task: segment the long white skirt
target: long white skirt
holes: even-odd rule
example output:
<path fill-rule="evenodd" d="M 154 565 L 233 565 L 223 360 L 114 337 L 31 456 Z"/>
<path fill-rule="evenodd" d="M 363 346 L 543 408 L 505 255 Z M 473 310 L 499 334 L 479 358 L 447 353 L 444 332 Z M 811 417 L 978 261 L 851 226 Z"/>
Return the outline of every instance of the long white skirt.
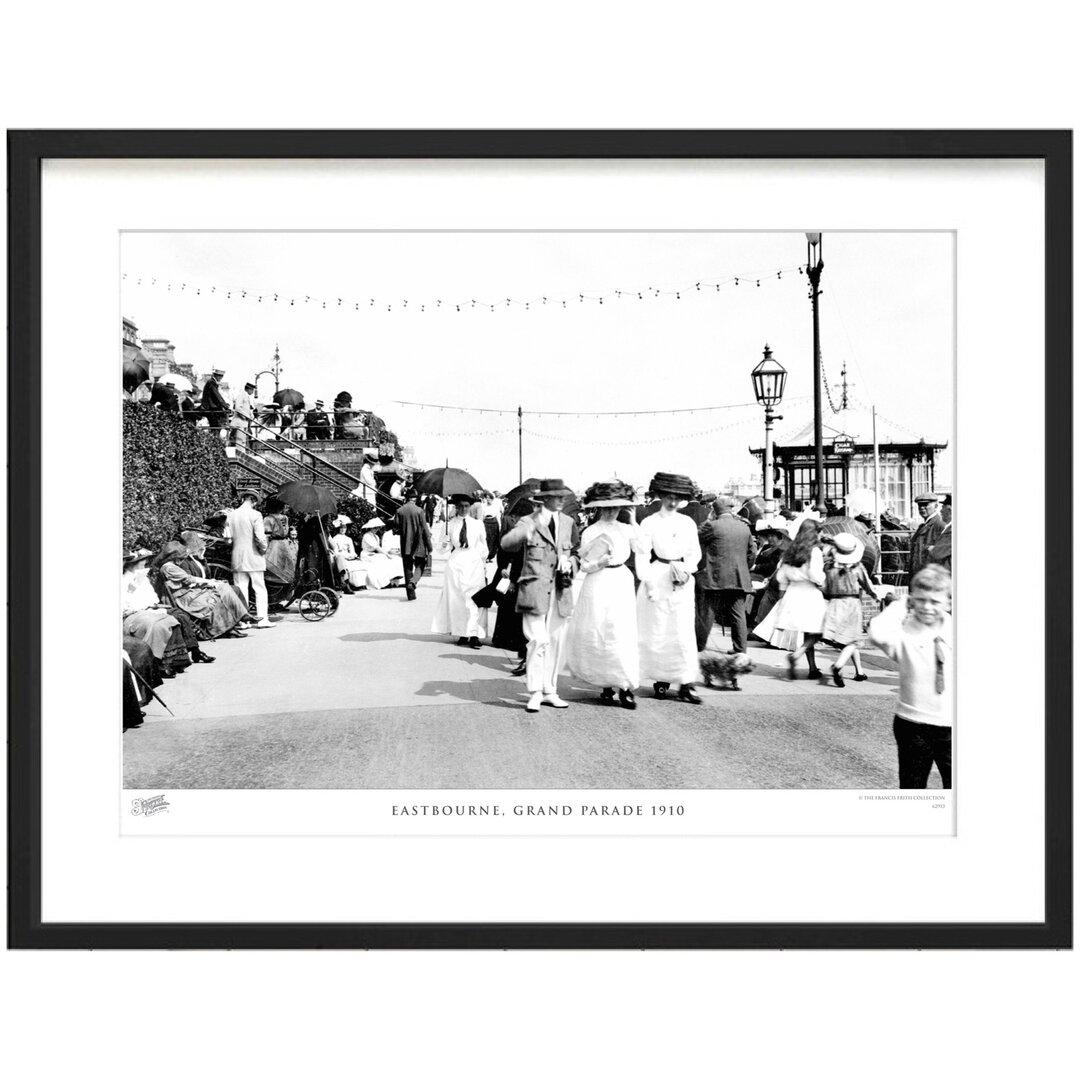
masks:
<path fill-rule="evenodd" d="M 467 549 L 461 552 L 455 551 L 447 561 L 442 592 L 431 625 L 431 632 L 449 634 L 456 637 L 484 637 L 487 633 L 488 609 L 478 609 L 470 597 L 486 585 L 485 562 L 469 555 Z"/>
<path fill-rule="evenodd" d="M 368 552 L 361 555 L 359 563 L 366 572 L 368 588 L 382 589 L 389 585 L 392 580 L 403 577 L 403 567 L 400 557 L 396 558 L 380 553 Z"/>
<path fill-rule="evenodd" d="M 642 579 L 636 598 L 639 644 L 640 676 L 641 682 L 668 682 L 676 685 L 693 684 L 699 680 L 699 669 L 695 630 L 695 586 L 693 577 L 677 589 L 672 584 L 669 564 L 656 562 L 644 566 L 638 571 Z M 649 600 L 650 587 L 656 600 Z"/>
<path fill-rule="evenodd" d="M 587 575 L 571 616 L 567 634 L 565 666 L 576 677 L 595 686 L 634 690 L 639 684 L 638 628 L 633 578 L 628 568 L 620 566 L 613 568 L 605 568 Z"/>

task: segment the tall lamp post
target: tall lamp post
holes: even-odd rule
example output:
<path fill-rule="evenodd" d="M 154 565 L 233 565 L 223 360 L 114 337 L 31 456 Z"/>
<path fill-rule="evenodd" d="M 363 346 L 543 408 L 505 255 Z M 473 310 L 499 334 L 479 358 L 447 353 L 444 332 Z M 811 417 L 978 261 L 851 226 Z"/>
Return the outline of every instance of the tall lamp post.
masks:
<path fill-rule="evenodd" d="M 810 296 L 812 304 L 813 328 L 814 406 L 815 456 L 815 508 L 822 518 L 825 513 L 821 388 L 822 381 L 819 324 L 819 310 L 820 280 L 824 265 L 822 257 L 822 234 L 818 232 L 807 232 L 807 273 L 811 286 Z"/>
<path fill-rule="evenodd" d="M 763 488 L 763 496 L 767 499 L 772 498 L 773 464 L 772 426 L 775 419 L 783 419 L 774 415 L 774 407 L 780 404 L 784 392 L 787 374 L 786 370 L 773 356 L 770 348 L 766 343 L 763 358 L 750 373 L 757 402 L 765 407 L 765 438 Z"/>
<path fill-rule="evenodd" d="M 267 369 L 256 374 L 255 378 L 256 390 L 256 396 L 258 396 L 258 391 L 257 387 L 259 377 L 264 374 L 270 374 L 273 376 L 275 385 L 275 396 L 279 390 L 280 373 L 282 369 L 280 362 L 279 350 L 279 346 L 275 344 L 275 351 L 271 369 Z"/>

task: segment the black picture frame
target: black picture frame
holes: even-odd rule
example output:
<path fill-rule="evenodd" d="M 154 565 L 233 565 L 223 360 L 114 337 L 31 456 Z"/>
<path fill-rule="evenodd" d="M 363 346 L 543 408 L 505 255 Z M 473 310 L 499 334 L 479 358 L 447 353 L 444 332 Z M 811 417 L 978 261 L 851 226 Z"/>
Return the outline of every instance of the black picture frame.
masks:
<path fill-rule="evenodd" d="M 1072 536 L 1072 469 L 1072 133 L 1063 130 L 599 131 L 412 130 L 404 131 L 53 130 L 8 132 L 9 650 L 9 890 L 8 943 L 14 948 L 184 948 L 603 949 L 1070 948 L 1072 944 L 1072 576 L 1070 562 L 1060 556 L 1060 536 Z M 44 923 L 41 914 L 41 621 L 38 592 L 42 569 L 39 517 L 41 505 L 40 429 L 42 161 L 63 158 L 127 159 L 374 159 L 378 158 L 571 159 L 1040 159 L 1045 165 L 1045 254 L 1046 484 L 1044 507 L 1054 507 L 1055 528 L 1045 530 L 1046 566 L 1055 566 L 1055 588 L 1046 591 L 1045 919 L 1037 923 L 688 924 L 684 923 L 164 924 Z"/>

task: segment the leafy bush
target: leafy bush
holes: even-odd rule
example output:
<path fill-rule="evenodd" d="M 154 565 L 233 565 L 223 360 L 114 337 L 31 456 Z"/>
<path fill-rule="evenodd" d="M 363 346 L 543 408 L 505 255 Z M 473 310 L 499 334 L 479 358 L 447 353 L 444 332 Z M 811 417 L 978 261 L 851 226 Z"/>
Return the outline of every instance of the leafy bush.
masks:
<path fill-rule="evenodd" d="M 200 524 L 208 514 L 232 504 L 233 492 L 223 445 L 217 433 L 194 426 L 180 418 L 179 414 L 166 413 L 142 403 L 124 402 L 123 407 L 123 541 L 125 549 L 141 545 L 156 550 L 181 529 Z"/>
<path fill-rule="evenodd" d="M 350 494 L 342 497 L 338 503 L 338 513 L 347 516 L 352 519 L 353 524 L 346 527 L 346 533 L 355 542 L 359 551 L 359 543 L 362 533 L 362 526 L 369 520 L 377 515 L 376 508 L 370 503 Z"/>

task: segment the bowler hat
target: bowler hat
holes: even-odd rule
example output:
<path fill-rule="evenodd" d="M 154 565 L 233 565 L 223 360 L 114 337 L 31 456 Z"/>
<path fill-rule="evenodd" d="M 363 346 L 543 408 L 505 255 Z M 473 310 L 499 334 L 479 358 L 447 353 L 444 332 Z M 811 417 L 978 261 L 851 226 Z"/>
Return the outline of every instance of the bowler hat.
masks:
<path fill-rule="evenodd" d="M 566 487 L 562 479 L 547 478 L 540 481 L 538 488 L 534 490 L 530 497 L 535 500 L 541 500 L 551 497 L 560 497 L 572 496 L 573 492 Z"/>
<path fill-rule="evenodd" d="M 650 492 L 657 495 L 665 494 L 690 499 L 694 494 L 694 484 L 688 476 L 681 474 L 671 474 L 664 472 L 656 472 L 649 486 Z"/>

